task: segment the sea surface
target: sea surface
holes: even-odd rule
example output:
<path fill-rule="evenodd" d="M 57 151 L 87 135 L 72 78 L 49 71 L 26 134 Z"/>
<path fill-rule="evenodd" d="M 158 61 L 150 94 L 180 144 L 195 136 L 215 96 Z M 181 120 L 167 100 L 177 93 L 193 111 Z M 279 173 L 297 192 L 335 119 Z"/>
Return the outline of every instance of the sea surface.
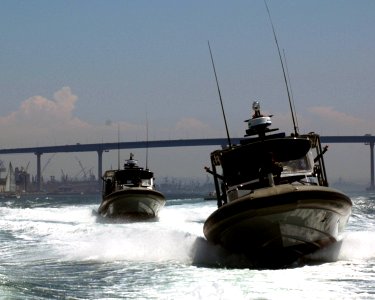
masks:
<path fill-rule="evenodd" d="M 185 199 L 169 199 L 157 222 L 121 223 L 109 223 L 100 221 L 93 212 L 99 207 L 100 195 L 88 196 L 23 196 L 19 199 L 0 199 L 0 299 L 234 299 L 375 299 L 375 195 L 364 191 L 349 193 L 354 203 L 353 212 L 342 241 L 335 246 L 312 256 L 310 262 L 300 266 L 274 270 L 241 267 L 241 258 L 226 252 L 218 246 L 211 245 L 203 238 L 203 224 L 208 215 L 216 209 L 216 201 L 205 201 L 201 198 Z"/>

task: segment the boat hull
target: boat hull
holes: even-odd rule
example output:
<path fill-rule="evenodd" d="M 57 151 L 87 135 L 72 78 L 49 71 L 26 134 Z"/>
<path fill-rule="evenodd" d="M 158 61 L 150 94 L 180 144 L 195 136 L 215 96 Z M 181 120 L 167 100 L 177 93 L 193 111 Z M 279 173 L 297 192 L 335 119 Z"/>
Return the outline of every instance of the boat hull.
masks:
<path fill-rule="evenodd" d="M 258 266 L 280 266 L 287 265 L 310 253 L 336 242 L 340 237 L 349 219 L 352 204 L 350 198 L 338 191 L 327 187 L 317 186 L 295 186 L 287 184 L 257 190 L 222 206 L 209 216 L 204 225 L 204 233 L 208 241 L 218 244 L 231 251 L 244 254 Z"/>
<path fill-rule="evenodd" d="M 104 197 L 98 211 L 98 213 L 104 217 L 119 218 L 145 219 L 157 217 L 160 209 L 165 205 L 166 200 L 162 193 L 157 191 L 144 188 L 130 188 L 128 189 L 116 191 Z"/>

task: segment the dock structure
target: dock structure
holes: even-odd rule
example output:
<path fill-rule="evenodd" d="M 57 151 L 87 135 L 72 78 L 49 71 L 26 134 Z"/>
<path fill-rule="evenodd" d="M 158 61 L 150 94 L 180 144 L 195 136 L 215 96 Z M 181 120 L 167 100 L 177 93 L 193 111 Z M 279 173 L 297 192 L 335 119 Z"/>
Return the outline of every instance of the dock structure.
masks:
<path fill-rule="evenodd" d="M 0 149 L 0 155 L 13 154 L 26 154 L 28 153 L 35 154 L 37 159 L 37 169 L 36 180 L 39 192 L 41 188 L 41 156 L 46 153 L 58 153 L 81 152 L 97 152 L 98 156 L 98 178 L 101 178 L 102 174 L 102 159 L 103 153 L 111 150 L 126 149 L 151 148 L 181 147 L 204 146 L 226 146 L 228 141 L 227 138 L 210 138 L 206 139 L 189 139 L 167 140 L 142 141 L 106 143 L 84 144 L 79 143 L 70 145 L 49 146 L 7 149 Z M 370 167 L 371 165 L 370 174 L 371 180 L 369 190 L 375 190 L 374 179 L 374 152 L 375 136 L 367 134 L 362 136 L 321 136 L 322 143 L 359 143 L 371 146 L 370 147 Z M 231 138 L 232 144 L 238 144 L 241 138 Z"/>

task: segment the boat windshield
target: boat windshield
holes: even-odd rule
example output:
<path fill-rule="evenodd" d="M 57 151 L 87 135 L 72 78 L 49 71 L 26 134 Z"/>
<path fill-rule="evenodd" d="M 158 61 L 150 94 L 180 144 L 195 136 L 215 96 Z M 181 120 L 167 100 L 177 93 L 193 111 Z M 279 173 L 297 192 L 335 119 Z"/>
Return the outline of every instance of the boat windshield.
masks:
<path fill-rule="evenodd" d="M 283 170 L 281 174 L 281 177 L 285 177 L 299 175 L 310 175 L 313 173 L 313 169 L 314 165 L 312 152 L 310 150 L 305 156 L 299 159 L 294 160 L 286 161 L 282 163 L 283 167 Z"/>

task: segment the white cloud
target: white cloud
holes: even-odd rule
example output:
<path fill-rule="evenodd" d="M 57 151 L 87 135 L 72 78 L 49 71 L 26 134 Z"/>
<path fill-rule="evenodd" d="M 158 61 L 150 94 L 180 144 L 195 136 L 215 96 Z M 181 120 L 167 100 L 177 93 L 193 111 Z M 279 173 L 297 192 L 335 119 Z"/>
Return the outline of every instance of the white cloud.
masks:
<path fill-rule="evenodd" d="M 81 120 L 73 115 L 78 96 L 74 95 L 69 87 L 64 87 L 53 95 L 53 99 L 48 99 L 42 96 L 34 96 L 29 98 L 22 102 L 18 110 L 11 113 L 9 115 L 0 117 L 0 133 L 2 137 L 2 145 L 6 144 L 8 148 L 13 147 L 27 146 L 45 143 L 49 143 L 51 139 L 55 140 L 58 135 L 71 136 L 77 133 L 90 128 L 90 124 Z"/>
<path fill-rule="evenodd" d="M 312 107 L 308 110 L 314 114 L 327 120 L 330 120 L 344 124 L 357 125 L 362 124 L 363 120 L 350 115 L 342 112 L 336 111 L 333 107 L 327 106 L 315 106 L 317 107 Z"/>
<path fill-rule="evenodd" d="M 326 134 L 352 135 L 361 135 L 372 131 L 375 126 L 374 122 L 372 120 L 364 119 L 337 110 L 333 107 L 329 106 L 317 106 L 315 107 L 311 107 L 307 110 L 313 115 L 313 119 L 310 120 L 311 125 L 317 127 Z"/>
<path fill-rule="evenodd" d="M 208 129 L 208 125 L 197 119 L 190 117 L 189 118 L 185 117 L 178 121 L 175 127 L 175 130 L 178 131 L 183 131 L 188 130 L 192 132 L 192 133 L 198 131 L 206 130 Z"/>
<path fill-rule="evenodd" d="M 2 136 L 0 147 L 5 148 L 13 148 L 37 146 L 55 145 L 81 143 L 117 142 L 118 132 L 118 128 L 120 131 L 120 139 L 128 141 L 146 139 L 146 125 L 130 123 L 125 120 L 114 122 L 110 120 L 104 120 L 102 124 L 96 124 L 87 122 L 74 115 L 78 98 L 72 91 L 70 87 L 64 87 L 56 91 L 51 99 L 39 95 L 31 97 L 23 101 L 17 110 L 5 116 L 0 116 L 0 135 Z M 152 125 L 152 134 L 149 139 L 178 138 L 202 138 L 215 136 L 215 131 L 210 129 L 208 125 L 197 119 L 190 117 L 184 117 L 169 128 L 158 128 Z"/>
<path fill-rule="evenodd" d="M 210 138 L 223 137 L 225 133 L 224 132 L 223 128 L 213 128 L 208 124 L 200 120 L 193 117 L 183 117 L 175 124 L 174 131 L 175 138 L 179 139 L 184 138 Z"/>

